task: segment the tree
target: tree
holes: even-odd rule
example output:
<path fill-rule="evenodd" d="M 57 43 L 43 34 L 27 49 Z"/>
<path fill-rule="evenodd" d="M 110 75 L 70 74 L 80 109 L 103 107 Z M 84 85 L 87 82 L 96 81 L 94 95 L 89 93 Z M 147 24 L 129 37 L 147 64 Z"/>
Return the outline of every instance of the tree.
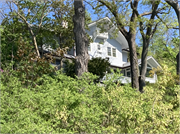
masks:
<path fill-rule="evenodd" d="M 102 0 L 98 0 L 99 3 L 93 8 L 98 12 L 100 11 L 102 6 L 105 6 L 108 10 L 113 16 L 117 27 L 119 31 L 123 34 L 127 41 L 129 46 L 130 54 L 131 73 L 131 83 L 133 88 L 139 88 L 138 75 L 138 66 L 137 57 L 135 40 L 136 36 L 137 20 L 137 16 L 134 10 L 133 9 L 131 13 L 129 13 L 129 9 L 127 8 L 130 3 L 135 9 L 136 7 L 137 9 L 139 0 L 129 1 L 131 2 L 127 1 L 123 2 L 124 1 L 114 1 Z M 126 15 L 127 21 L 124 17 L 125 14 Z M 146 15 L 146 13 L 142 14 L 145 15 Z M 125 10 L 127 11 L 122 11 Z"/>
<path fill-rule="evenodd" d="M 179 27 L 179 37 L 180 35 L 180 8 L 178 2 L 178 0 L 164 0 L 171 6 L 171 8 L 172 6 L 175 11 L 178 19 Z M 178 66 L 177 71 L 178 72 L 180 72 L 180 47 L 179 48 L 179 59 L 178 57 L 179 61 L 179 63 L 178 61 L 179 65 L 176 66 Z M 180 86 L 180 83 L 179 84 Z"/>
<path fill-rule="evenodd" d="M 40 54 L 38 48 L 37 40 L 37 36 L 41 28 L 46 24 L 47 24 L 47 17 L 46 17 L 49 12 L 48 6 L 50 2 L 46 0 L 38 1 L 39 0 L 32 1 L 28 1 L 20 0 L 18 1 L 15 0 L 11 1 L 7 1 L 7 3 L 12 11 L 10 14 L 13 16 L 17 16 L 17 17 L 20 21 L 20 22 L 25 24 L 28 29 L 32 39 L 32 41 L 36 51 L 37 57 L 40 57 Z M 12 9 L 13 5 L 17 6 L 15 7 L 17 8 Z"/>
<path fill-rule="evenodd" d="M 156 31 L 156 33 L 154 35 L 152 40 L 151 41 L 151 45 L 149 46 L 149 50 L 148 55 L 151 54 L 158 62 L 158 63 L 162 64 L 166 64 L 169 68 L 172 67 L 175 69 L 176 65 L 175 59 L 178 52 L 179 44 L 179 40 L 178 40 L 176 31 L 175 31 L 171 29 L 168 30 L 164 25 L 160 25 Z M 168 19 L 170 19 L 169 16 Z M 173 71 L 174 73 L 174 70 Z"/>
<path fill-rule="evenodd" d="M 58 44 L 60 48 L 67 47 L 72 48 L 74 45 L 74 38 L 73 27 L 74 27 L 72 18 L 74 13 L 73 2 L 73 0 L 68 0 L 64 1 L 60 0 L 52 0 L 51 3 L 51 10 L 53 18 L 52 19 L 52 25 L 53 33 L 57 36 Z"/>
<path fill-rule="evenodd" d="M 147 66 L 147 57 L 148 49 L 150 42 L 150 41 L 152 37 L 155 32 L 158 25 L 158 23 L 156 23 L 153 30 L 152 30 L 154 22 L 155 17 L 157 13 L 158 6 L 160 3 L 160 1 L 156 1 L 152 2 L 152 13 L 149 20 L 148 21 L 146 32 L 147 33 L 144 33 L 145 29 L 143 25 L 144 18 L 143 20 L 142 17 L 139 13 L 137 9 L 132 6 L 134 5 L 131 5 L 131 6 L 135 12 L 138 17 L 138 18 L 140 22 L 139 21 L 140 28 L 140 32 L 142 36 L 143 42 L 143 48 L 141 58 L 141 66 L 139 80 L 139 91 L 142 92 L 143 92 L 143 88 L 145 85 L 145 81 Z"/>
<path fill-rule="evenodd" d="M 76 47 L 76 56 L 75 69 L 75 73 L 78 77 L 82 75 L 83 73 L 88 71 L 88 62 L 89 58 L 88 51 L 89 40 L 86 35 L 85 28 L 85 7 L 83 3 L 83 0 L 74 0 L 74 5 L 75 15 L 73 16 L 74 28 L 73 32 L 74 31 Z"/>
<path fill-rule="evenodd" d="M 20 36 L 24 36 L 19 32 L 24 33 L 23 27 L 25 27 L 17 21 L 17 18 L 13 18 L 10 22 L 8 19 L 10 18 L 7 17 L 5 18 L 4 18 L 1 24 L 1 25 L 3 28 L 3 30 L 1 32 L 1 52 L 2 50 L 1 55 L 1 64 L 9 63 L 9 61 L 15 61 L 14 57 L 16 56 L 17 52 L 18 46 L 17 42 L 20 37 Z M 21 27 L 21 28 L 19 27 L 20 25 Z"/>

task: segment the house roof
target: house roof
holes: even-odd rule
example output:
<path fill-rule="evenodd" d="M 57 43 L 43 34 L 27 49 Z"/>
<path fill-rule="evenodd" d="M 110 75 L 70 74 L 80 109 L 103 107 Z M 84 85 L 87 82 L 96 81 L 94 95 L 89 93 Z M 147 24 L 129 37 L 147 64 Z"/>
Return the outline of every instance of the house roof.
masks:
<path fill-rule="evenodd" d="M 148 56 L 147 58 L 147 62 L 153 67 L 155 68 L 160 67 L 161 68 L 160 64 L 151 56 Z M 126 62 L 128 63 L 123 64 L 124 69 L 126 67 L 130 67 L 130 62 Z M 141 63 L 141 59 L 138 59 L 138 65 L 142 64 Z"/>
<path fill-rule="evenodd" d="M 115 39 L 122 45 L 122 49 L 126 49 L 129 48 L 128 43 L 125 37 L 124 36 L 113 23 L 112 26 L 108 31 L 108 34 L 109 32 L 111 36 L 113 36 L 113 32 L 116 30 L 118 30 L 117 37 Z M 91 27 L 95 25 L 99 22 L 102 22 L 104 20 L 105 21 L 109 21 L 107 22 L 112 23 L 112 21 L 107 17 L 100 19 L 96 21 L 94 21 L 88 24 L 89 27 Z"/>

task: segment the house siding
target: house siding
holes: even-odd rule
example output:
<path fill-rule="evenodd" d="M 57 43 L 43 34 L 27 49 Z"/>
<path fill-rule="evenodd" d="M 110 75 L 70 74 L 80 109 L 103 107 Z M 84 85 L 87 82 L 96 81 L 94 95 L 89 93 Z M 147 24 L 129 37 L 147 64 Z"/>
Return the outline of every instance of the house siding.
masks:
<path fill-rule="evenodd" d="M 122 61 L 122 50 L 121 46 L 115 39 L 111 38 L 110 34 L 109 37 L 107 40 L 105 40 L 103 44 L 98 43 L 103 40 L 99 38 L 96 38 L 94 42 L 90 44 L 90 49 L 89 53 L 91 58 L 94 57 L 100 57 L 104 58 L 108 57 L 111 65 L 118 66 L 122 66 L 123 62 Z M 107 47 L 110 47 L 111 49 L 111 56 L 108 56 L 107 51 Z M 116 48 L 116 57 L 113 57 L 113 55 L 112 48 Z M 98 51 L 98 46 L 99 44 L 101 49 L 99 50 Z"/>

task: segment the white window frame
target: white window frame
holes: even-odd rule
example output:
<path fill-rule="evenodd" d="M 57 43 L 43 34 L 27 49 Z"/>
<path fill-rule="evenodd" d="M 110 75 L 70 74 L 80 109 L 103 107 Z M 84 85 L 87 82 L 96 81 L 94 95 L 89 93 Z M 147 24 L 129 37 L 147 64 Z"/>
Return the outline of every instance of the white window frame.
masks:
<path fill-rule="evenodd" d="M 116 48 L 112 48 L 112 56 L 115 57 L 116 57 Z"/>
<path fill-rule="evenodd" d="M 126 77 L 131 77 L 131 69 L 129 68 L 125 70 L 127 71 L 126 72 L 125 71 Z M 127 76 L 127 73 L 130 72 L 130 76 Z"/>
<path fill-rule="evenodd" d="M 107 47 L 107 55 L 110 56 L 111 56 L 111 47 Z"/>

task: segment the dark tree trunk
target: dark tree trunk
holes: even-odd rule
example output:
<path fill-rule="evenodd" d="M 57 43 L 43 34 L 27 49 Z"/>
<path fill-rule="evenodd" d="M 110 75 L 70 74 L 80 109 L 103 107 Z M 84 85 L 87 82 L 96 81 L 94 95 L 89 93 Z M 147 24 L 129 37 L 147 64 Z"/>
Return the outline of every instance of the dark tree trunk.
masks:
<path fill-rule="evenodd" d="M 138 67 L 137 55 L 136 50 L 135 38 L 136 34 L 134 33 L 133 35 L 133 33 L 129 35 L 128 43 L 130 51 L 130 58 L 131 72 L 131 83 L 133 88 L 137 88 L 137 89 L 139 88 L 138 75 L 139 75 L 138 70 L 139 70 Z"/>
<path fill-rule="evenodd" d="M 130 57 L 131 73 L 131 83 L 133 88 L 135 88 L 139 89 L 139 83 L 138 78 L 139 74 L 138 61 L 136 49 L 136 45 L 135 41 L 136 37 L 136 20 L 137 16 L 135 12 L 134 13 L 134 9 L 130 20 L 130 24 L 129 31 L 127 35 L 125 35 L 126 40 L 127 39 L 130 51 Z M 131 8 L 136 8 L 137 10 L 139 0 L 135 0 L 134 2 L 131 2 Z"/>
<path fill-rule="evenodd" d="M 139 91 L 142 92 L 143 92 L 143 88 L 145 85 L 145 80 L 147 68 L 147 55 L 148 51 L 149 41 L 148 43 L 146 39 L 143 39 L 143 47 L 141 59 L 141 66 L 139 80 Z"/>
<path fill-rule="evenodd" d="M 75 72 L 78 77 L 82 75 L 83 73 L 88 71 L 88 62 L 89 58 L 88 51 L 88 47 L 89 41 L 87 37 L 86 38 L 85 27 L 85 8 L 83 2 L 83 0 L 74 0 L 74 4 L 75 14 L 73 17 L 74 27 L 74 31 L 76 47 L 76 57 L 75 68 Z"/>
<path fill-rule="evenodd" d="M 140 24 L 140 29 L 143 40 L 143 48 L 141 58 L 141 66 L 139 80 L 139 91 L 142 92 L 143 92 L 143 88 L 145 85 L 145 81 L 147 66 L 147 59 L 148 49 L 150 41 L 150 40 L 155 32 L 157 27 L 158 22 L 155 26 L 153 30 L 152 31 L 152 27 L 153 25 L 152 20 L 154 20 L 156 13 L 156 11 L 160 2 L 161 1 L 157 1 L 157 2 L 152 3 L 152 14 L 149 21 L 150 21 L 148 25 L 147 24 L 147 29 L 146 34 L 144 33 L 143 28 L 143 22 L 138 23 Z M 139 16 L 138 12 L 136 11 L 137 16 Z"/>
<path fill-rule="evenodd" d="M 133 88 L 135 88 L 139 89 L 138 75 L 138 65 L 136 49 L 135 39 L 136 33 L 136 17 L 137 17 L 134 11 L 134 9 L 130 20 L 129 32 L 126 30 L 124 25 L 123 24 L 121 19 L 119 19 L 118 8 L 116 4 L 114 4 L 114 5 L 107 1 L 103 0 L 98 0 L 101 4 L 105 5 L 111 12 L 115 18 L 116 19 L 116 23 L 119 30 L 124 36 L 126 39 L 128 43 L 130 51 L 130 57 L 131 73 L 131 83 Z M 136 9 L 137 9 L 138 4 L 139 0 L 135 0 L 133 1 L 135 2 L 131 1 L 131 6 Z"/>

